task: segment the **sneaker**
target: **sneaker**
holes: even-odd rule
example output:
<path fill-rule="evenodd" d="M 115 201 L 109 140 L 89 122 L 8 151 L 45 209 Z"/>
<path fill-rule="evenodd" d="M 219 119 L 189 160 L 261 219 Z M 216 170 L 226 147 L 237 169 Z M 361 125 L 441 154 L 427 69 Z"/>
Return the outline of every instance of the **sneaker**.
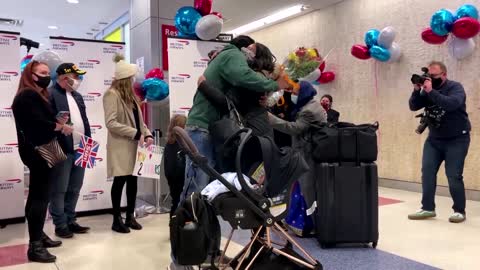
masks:
<path fill-rule="evenodd" d="M 55 235 L 61 238 L 68 239 L 68 238 L 72 238 L 74 235 L 72 231 L 70 230 L 68 226 L 64 226 L 66 227 L 59 227 L 55 229 Z"/>
<path fill-rule="evenodd" d="M 435 211 L 428 211 L 421 209 L 416 212 L 407 216 L 411 220 L 423 220 L 436 217 L 436 215 Z"/>
<path fill-rule="evenodd" d="M 459 213 L 460 212 L 456 212 L 450 216 L 449 221 L 449 222 L 454 223 L 461 223 L 465 221 L 466 219 L 466 218 L 465 214 Z"/>
<path fill-rule="evenodd" d="M 69 223 L 68 227 L 70 231 L 76 234 L 82 234 L 87 233 L 90 229 L 91 228 L 87 227 L 80 226 L 78 223 L 74 222 L 70 224 Z"/>

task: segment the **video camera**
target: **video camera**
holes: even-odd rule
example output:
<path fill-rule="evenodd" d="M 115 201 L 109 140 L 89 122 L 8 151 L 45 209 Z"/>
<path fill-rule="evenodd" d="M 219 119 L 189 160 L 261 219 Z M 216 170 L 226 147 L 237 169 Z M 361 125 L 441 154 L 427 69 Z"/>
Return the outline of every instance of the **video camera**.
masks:
<path fill-rule="evenodd" d="M 426 107 L 424 111 L 420 114 L 414 117 L 419 118 L 420 118 L 420 124 L 415 131 L 418 134 L 422 134 L 428 126 L 432 127 L 433 128 L 439 128 L 440 126 L 442 117 L 445 115 L 446 111 L 440 107 L 436 105 L 428 107 Z"/>
<path fill-rule="evenodd" d="M 411 82 L 416 85 L 423 85 L 426 79 L 431 78 L 429 74 L 429 69 L 426 67 L 424 67 L 421 69 L 423 73 L 422 75 L 417 74 L 413 74 L 411 78 Z"/>
<path fill-rule="evenodd" d="M 27 53 L 30 52 L 31 48 L 36 48 L 38 49 L 40 45 L 39 42 L 36 42 L 32 40 L 25 38 L 21 37 L 20 40 L 20 46 L 26 46 L 27 48 Z"/>

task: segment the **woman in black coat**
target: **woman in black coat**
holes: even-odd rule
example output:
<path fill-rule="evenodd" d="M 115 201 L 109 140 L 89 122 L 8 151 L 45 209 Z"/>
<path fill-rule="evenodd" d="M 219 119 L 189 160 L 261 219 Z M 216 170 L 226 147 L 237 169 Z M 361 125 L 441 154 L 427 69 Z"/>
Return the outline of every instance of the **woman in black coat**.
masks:
<path fill-rule="evenodd" d="M 182 115 L 176 115 L 172 117 L 168 130 L 168 139 L 167 144 L 165 148 L 164 155 L 164 166 L 165 174 L 170 190 L 170 194 L 172 198 L 172 204 L 170 212 L 170 218 L 173 215 L 179 203 L 181 194 L 183 189 L 185 177 L 185 157 L 181 150 L 180 146 L 176 140 L 176 138 L 173 132 L 173 127 L 178 127 L 185 128 L 187 118 Z"/>
<path fill-rule="evenodd" d="M 48 252 L 46 248 L 57 247 L 61 245 L 61 241 L 52 241 L 43 231 L 49 199 L 50 174 L 51 170 L 47 164 L 46 160 L 41 157 L 35 148 L 42 145 L 50 143 L 57 136 L 58 132 L 68 135 L 72 133 L 73 129 L 65 124 L 69 118 L 62 118 L 57 120 L 52 110 L 48 100 L 48 93 L 46 89 L 50 82 L 50 73 L 47 65 L 36 61 L 33 61 L 27 65 L 22 74 L 18 90 L 13 102 L 12 108 L 16 124 L 18 140 L 19 153 L 23 163 L 30 169 L 30 180 L 28 197 L 25 208 L 25 212 L 28 223 L 28 229 L 30 241 L 27 255 L 30 261 L 46 263 L 55 262 L 56 257 Z"/>

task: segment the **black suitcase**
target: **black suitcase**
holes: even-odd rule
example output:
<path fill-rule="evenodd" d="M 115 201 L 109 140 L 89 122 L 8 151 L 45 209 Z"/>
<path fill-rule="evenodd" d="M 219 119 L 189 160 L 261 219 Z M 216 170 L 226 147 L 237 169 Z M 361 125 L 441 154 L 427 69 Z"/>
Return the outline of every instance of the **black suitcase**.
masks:
<path fill-rule="evenodd" d="M 350 165 L 344 164 L 340 165 L 333 163 L 320 163 L 315 165 L 316 174 L 316 191 L 317 209 L 315 213 L 315 225 L 317 238 L 323 249 L 337 244 L 344 243 L 358 243 L 365 244 L 372 243 L 373 248 L 376 248 L 379 236 L 378 227 L 378 178 L 377 167 L 374 163 L 356 166 L 355 163 Z"/>

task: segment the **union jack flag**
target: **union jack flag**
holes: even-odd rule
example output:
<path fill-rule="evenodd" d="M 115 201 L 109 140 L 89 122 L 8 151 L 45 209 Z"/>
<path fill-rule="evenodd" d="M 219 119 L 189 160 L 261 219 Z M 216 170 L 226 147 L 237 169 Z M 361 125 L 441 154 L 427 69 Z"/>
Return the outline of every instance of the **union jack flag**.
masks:
<path fill-rule="evenodd" d="M 94 168 L 97 155 L 97 153 L 99 148 L 99 144 L 91 138 L 86 136 L 82 136 L 81 139 L 79 147 L 77 150 L 75 157 L 75 165 L 84 168 Z"/>

